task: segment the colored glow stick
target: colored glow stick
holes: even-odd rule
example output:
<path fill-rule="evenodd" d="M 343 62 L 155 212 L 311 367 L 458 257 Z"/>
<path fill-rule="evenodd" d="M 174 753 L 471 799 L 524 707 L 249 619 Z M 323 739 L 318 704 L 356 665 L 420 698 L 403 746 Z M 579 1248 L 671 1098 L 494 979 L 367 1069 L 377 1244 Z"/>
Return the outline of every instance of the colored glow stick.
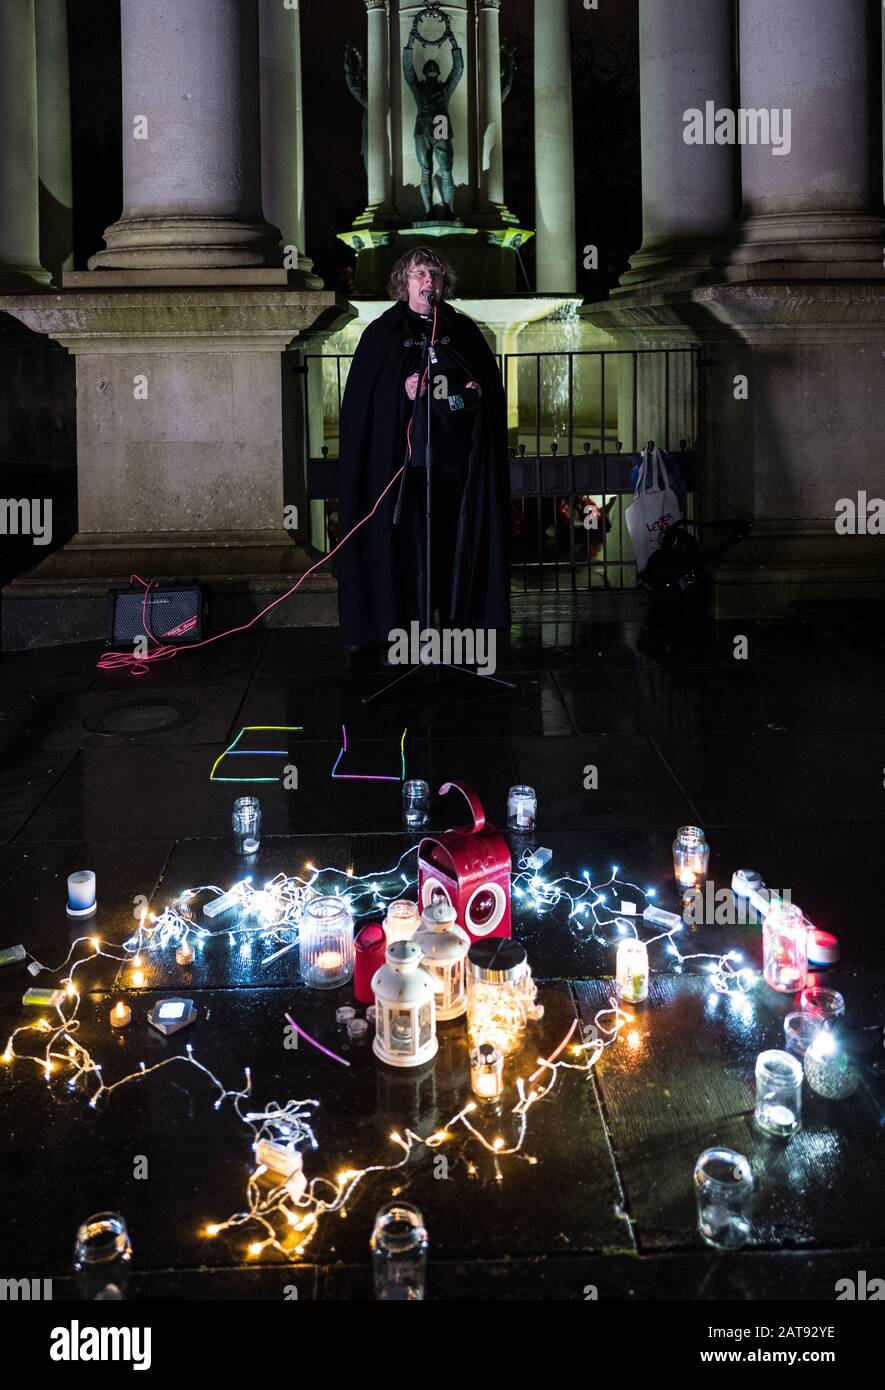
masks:
<path fill-rule="evenodd" d="M 341 774 L 336 771 L 347 750 L 347 741 L 346 726 L 342 725 L 342 737 L 343 745 L 332 768 L 331 777 L 337 780 L 364 780 L 401 782 L 405 781 L 405 743 L 407 732 L 407 728 L 403 730 L 400 746 L 401 760 L 401 772 L 400 776 L 375 774 Z"/>
<path fill-rule="evenodd" d="M 284 1016 L 297 1033 L 313 1046 L 332 1059 L 349 1068 L 350 1062 L 340 1057 L 325 1047 L 314 1039 L 308 1034 L 286 1013 Z"/>

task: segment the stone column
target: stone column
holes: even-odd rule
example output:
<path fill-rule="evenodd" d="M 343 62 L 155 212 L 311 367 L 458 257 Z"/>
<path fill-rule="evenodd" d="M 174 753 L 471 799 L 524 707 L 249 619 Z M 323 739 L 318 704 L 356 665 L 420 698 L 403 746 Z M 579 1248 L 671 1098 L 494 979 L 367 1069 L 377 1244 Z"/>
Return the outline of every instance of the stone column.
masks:
<path fill-rule="evenodd" d="M 366 0 L 368 36 L 367 43 L 368 154 L 367 182 L 368 186 L 368 207 L 355 225 L 372 226 L 384 226 L 391 220 L 391 159 L 388 127 L 390 108 L 390 69 L 387 0 Z"/>
<path fill-rule="evenodd" d="M 289 283 L 302 283 L 310 287 L 320 287 L 321 281 L 311 274 L 312 262 L 305 254 L 305 210 L 300 13 L 298 8 L 286 8 L 280 0 L 259 0 L 262 208 L 269 222 L 280 229 L 283 238 L 284 266 L 295 273 Z"/>
<path fill-rule="evenodd" d="M 48 283 L 50 277 L 41 265 L 39 256 L 37 80 L 34 0 L 4 0 L 0 7 L 0 133 L 0 287 L 8 290 Z"/>
<path fill-rule="evenodd" d="M 37 72 L 40 259 L 60 287 L 62 272 L 73 269 L 73 231 L 70 87 L 66 0 L 35 0 Z"/>
<path fill-rule="evenodd" d="M 731 257 L 734 278 L 879 278 L 885 276 L 882 251 L 881 126 L 877 7 L 866 0 L 783 0 L 740 0 L 741 106 L 755 113 L 777 111 L 790 137 L 776 155 L 771 144 L 747 144 L 742 151 L 744 215 L 739 244 Z"/>
<path fill-rule="evenodd" d="M 504 205 L 503 147 L 499 0 L 479 0 L 478 28 L 479 126 L 479 166 L 480 192 L 483 205 L 498 208 Z"/>
<path fill-rule="evenodd" d="M 121 219 L 104 233 L 107 249 L 90 258 L 90 269 L 188 269 L 280 266 L 282 258 L 278 232 L 262 218 L 259 143 L 259 61 L 257 11 L 253 4 L 241 5 L 239 0 L 174 0 L 121 0 L 122 40 L 124 210 Z"/>
<path fill-rule="evenodd" d="M 734 0 L 640 0 L 640 52 L 643 242 L 621 284 L 628 288 L 649 282 L 698 279 L 711 269 L 712 259 L 738 215 L 738 154 L 736 145 L 710 143 L 686 144 L 686 115 L 694 109 L 707 121 L 708 103 L 716 110 L 734 110 L 736 93 Z"/>
<path fill-rule="evenodd" d="M 568 0 L 534 0 L 534 66 L 537 271 L 537 292 L 570 293 L 576 289 L 576 250 L 573 121 Z"/>

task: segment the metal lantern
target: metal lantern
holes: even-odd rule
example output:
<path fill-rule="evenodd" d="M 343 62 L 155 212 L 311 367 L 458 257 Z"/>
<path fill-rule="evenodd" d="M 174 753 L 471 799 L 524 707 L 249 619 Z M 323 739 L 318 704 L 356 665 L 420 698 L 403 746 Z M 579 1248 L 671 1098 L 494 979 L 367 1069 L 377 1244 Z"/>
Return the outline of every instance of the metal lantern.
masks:
<path fill-rule="evenodd" d="M 422 966 L 433 979 L 435 992 L 436 1016 L 438 1021 L 452 1020 L 466 1013 L 467 1003 L 465 961 L 471 943 L 467 934 L 455 921 L 455 910 L 449 903 L 441 902 L 426 907 L 422 914 L 422 924 L 413 939 L 422 952 Z"/>
<path fill-rule="evenodd" d="M 376 1006 L 374 1052 L 381 1061 L 396 1067 L 418 1067 L 434 1057 L 438 1048 L 436 1025 L 433 978 L 421 966 L 421 948 L 412 941 L 399 941 L 390 944 L 386 951 L 386 963 L 374 975 L 371 984 Z"/>
<path fill-rule="evenodd" d="M 466 783 L 452 782 L 440 787 L 440 796 L 455 788 L 466 797 L 473 816 L 473 826 L 455 828 L 422 840 L 419 845 L 418 858 L 419 901 L 422 908 L 439 901 L 448 902 L 455 910 L 456 918 L 473 942 L 489 937 L 511 937 L 510 881 L 511 857 L 507 840 L 486 822 L 483 808 L 476 793 Z"/>

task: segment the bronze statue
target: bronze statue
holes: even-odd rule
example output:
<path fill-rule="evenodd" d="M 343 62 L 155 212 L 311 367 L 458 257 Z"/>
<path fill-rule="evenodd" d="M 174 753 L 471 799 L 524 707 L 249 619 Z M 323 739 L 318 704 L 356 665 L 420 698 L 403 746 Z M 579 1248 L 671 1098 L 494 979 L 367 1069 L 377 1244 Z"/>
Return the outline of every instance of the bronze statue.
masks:
<path fill-rule="evenodd" d="M 364 169 L 368 172 L 368 94 L 365 61 L 360 50 L 348 43 L 345 47 L 345 79 L 349 91 L 362 108 L 362 135 L 361 152 Z"/>
<path fill-rule="evenodd" d="M 454 219 L 453 140 L 448 112 L 451 98 L 463 76 L 464 68 L 463 54 L 452 32 L 449 14 L 440 13 L 435 16 L 445 21 L 445 32 L 437 45 L 448 40 L 452 51 L 452 69 L 446 81 L 440 82 L 440 65 L 434 58 L 424 62 L 422 79 L 418 78 L 414 68 L 413 49 L 416 38 L 422 41 L 417 22 L 424 12 L 415 17 L 403 57 L 404 76 L 416 100 L 415 149 L 421 172 L 421 194 L 426 217 L 433 213 L 433 188 L 434 160 L 441 179 L 443 205 L 440 211 L 443 220 Z"/>

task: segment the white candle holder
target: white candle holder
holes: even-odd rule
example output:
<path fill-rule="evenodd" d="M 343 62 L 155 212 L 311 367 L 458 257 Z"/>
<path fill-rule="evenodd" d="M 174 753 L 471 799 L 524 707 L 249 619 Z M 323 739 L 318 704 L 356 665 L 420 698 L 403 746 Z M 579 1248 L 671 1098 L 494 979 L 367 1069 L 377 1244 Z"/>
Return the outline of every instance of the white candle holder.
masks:
<path fill-rule="evenodd" d="M 456 911 L 445 901 L 425 907 L 421 919 L 422 924 L 413 939 L 422 952 L 422 965 L 434 982 L 437 1021 L 446 1021 L 462 1016 L 467 1008 L 465 961 L 471 943 L 468 935 L 456 922 Z"/>
<path fill-rule="evenodd" d="M 434 1057 L 438 1049 L 435 1014 L 434 983 L 427 971 L 421 968 L 421 949 L 412 941 L 398 941 L 387 946 L 386 963 L 373 976 L 372 982 L 376 1011 L 373 1050 L 380 1060 L 393 1067 L 414 1067 L 422 1065 Z"/>

